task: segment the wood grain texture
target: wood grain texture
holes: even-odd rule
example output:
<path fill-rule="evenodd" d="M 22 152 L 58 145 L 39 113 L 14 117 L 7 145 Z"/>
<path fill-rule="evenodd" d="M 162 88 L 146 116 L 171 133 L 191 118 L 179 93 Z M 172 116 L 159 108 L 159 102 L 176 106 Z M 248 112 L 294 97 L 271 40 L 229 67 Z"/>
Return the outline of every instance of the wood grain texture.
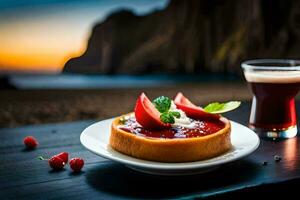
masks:
<path fill-rule="evenodd" d="M 174 177 L 155 176 L 136 172 L 122 165 L 97 156 L 89 152 L 80 144 L 79 137 L 82 130 L 94 121 L 83 121 L 81 122 L 31 126 L 9 129 L 0 129 L 0 199 L 7 199 L 100 199 L 117 199 L 174 198 L 221 197 L 252 194 L 256 192 L 267 192 L 277 188 L 274 194 L 279 191 L 280 187 L 291 190 L 290 185 L 297 185 L 300 181 L 300 141 L 299 137 L 279 142 L 267 141 L 262 140 L 259 149 L 246 158 L 222 166 L 217 170 L 201 175 Z M 64 171 L 55 172 L 50 169 L 48 163 L 36 159 L 38 155 L 50 156 L 63 151 L 68 151 L 72 157 L 81 157 L 85 159 L 86 163 L 82 172 L 78 174 L 72 173 L 68 166 Z M 239 109 L 225 115 L 230 119 L 247 125 L 250 107 L 250 103 L 244 103 Z M 38 138 L 40 145 L 35 151 L 25 151 L 21 140 L 27 135 L 32 135 Z M 283 159 L 279 162 L 274 162 L 274 155 L 281 155 Z M 263 162 L 269 162 L 266 166 L 262 165 Z"/>

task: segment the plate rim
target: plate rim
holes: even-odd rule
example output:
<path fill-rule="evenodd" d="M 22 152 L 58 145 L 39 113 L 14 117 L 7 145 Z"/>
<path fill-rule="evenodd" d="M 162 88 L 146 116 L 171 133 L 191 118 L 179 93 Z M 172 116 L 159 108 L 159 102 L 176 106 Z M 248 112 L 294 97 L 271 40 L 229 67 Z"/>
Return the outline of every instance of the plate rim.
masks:
<path fill-rule="evenodd" d="M 138 167 L 150 169 L 169 170 L 181 170 L 192 169 L 212 167 L 235 161 L 242 158 L 252 153 L 258 148 L 260 144 L 260 140 L 257 134 L 253 131 L 244 125 L 234 121 L 230 120 L 230 123 L 240 126 L 247 129 L 255 138 L 257 142 L 252 148 L 237 155 L 226 159 L 219 160 L 212 162 L 203 162 L 209 160 L 214 159 L 227 154 L 231 152 L 228 152 L 216 157 L 204 160 L 197 161 L 191 162 L 185 162 L 175 163 L 161 162 L 151 161 L 135 158 L 117 151 L 113 149 L 107 144 L 106 148 L 110 148 L 111 151 L 118 154 L 122 154 L 122 156 L 129 157 L 130 160 L 114 156 L 112 156 L 96 151 L 88 146 L 85 142 L 87 135 L 88 130 L 100 123 L 112 121 L 116 118 L 110 118 L 104 120 L 98 121 L 90 125 L 83 130 L 80 136 L 80 141 L 83 146 L 90 151 L 95 154 L 104 158 L 123 164 Z M 106 152 L 108 151 L 102 147 Z"/>

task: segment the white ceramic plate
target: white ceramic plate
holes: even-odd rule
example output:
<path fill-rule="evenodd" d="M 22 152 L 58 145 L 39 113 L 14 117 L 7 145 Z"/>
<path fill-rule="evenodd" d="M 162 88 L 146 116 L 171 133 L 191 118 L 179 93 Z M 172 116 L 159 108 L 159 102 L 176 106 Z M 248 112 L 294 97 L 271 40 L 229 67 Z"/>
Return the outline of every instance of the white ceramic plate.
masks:
<path fill-rule="evenodd" d="M 236 122 L 231 121 L 232 130 L 231 135 L 231 139 L 233 146 L 232 150 L 215 158 L 195 162 L 175 163 L 167 163 L 150 161 L 139 159 L 117 152 L 109 146 L 109 141 L 112 119 L 108 119 L 93 124 L 86 128 L 82 133 L 80 137 L 80 140 L 84 147 L 96 154 L 105 158 L 124 164 L 128 167 L 142 172 L 163 175 L 184 175 L 202 173 L 215 168 L 222 164 L 234 161 L 248 155 L 258 148 L 260 142 L 258 136 L 250 129 Z"/>

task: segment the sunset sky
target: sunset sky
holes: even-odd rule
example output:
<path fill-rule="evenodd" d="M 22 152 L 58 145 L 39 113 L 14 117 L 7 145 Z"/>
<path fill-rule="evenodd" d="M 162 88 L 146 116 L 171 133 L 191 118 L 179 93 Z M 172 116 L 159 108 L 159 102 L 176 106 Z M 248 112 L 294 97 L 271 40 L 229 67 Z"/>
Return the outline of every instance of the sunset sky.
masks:
<path fill-rule="evenodd" d="M 30 71 L 57 72 L 61 71 L 64 64 L 68 58 L 82 54 L 86 47 L 87 40 L 90 34 L 90 31 L 94 23 L 105 19 L 108 14 L 116 10 L 123 8 L 127 8 L 131 9 L 141 16 L 150 12 L 154 9 L 163 9 L 167 4 L 169 0 L 92 0 L 81 1 L 77 0 L 20 0 L 16 1 L 6 0 L 0 0 L 0 71 Z"/>

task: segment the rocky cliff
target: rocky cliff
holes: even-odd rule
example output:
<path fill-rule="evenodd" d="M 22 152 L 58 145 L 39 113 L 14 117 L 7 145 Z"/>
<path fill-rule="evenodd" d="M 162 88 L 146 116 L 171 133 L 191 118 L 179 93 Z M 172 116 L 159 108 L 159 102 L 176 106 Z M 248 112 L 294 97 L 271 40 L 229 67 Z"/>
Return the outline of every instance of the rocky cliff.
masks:
<path fill-rule="evenodd" d="M 137 16 L 132 12 L 123 10 L 115 13 L 108 17 L 105 21 L 94 26 L 87 48 L 82 56 L 70 59 L 65 65 L 64 72 L 116 74 L 171 73 L 188 73 L 215 72 L 236 73 L 240 72 L 240 62 L 245 59 L 258 58 L 300 58 L 300 1 L 292 0 L 242 0 L 171 0 L 168 6 L 163 11 L 157 11 L 145 16 Z"/>

